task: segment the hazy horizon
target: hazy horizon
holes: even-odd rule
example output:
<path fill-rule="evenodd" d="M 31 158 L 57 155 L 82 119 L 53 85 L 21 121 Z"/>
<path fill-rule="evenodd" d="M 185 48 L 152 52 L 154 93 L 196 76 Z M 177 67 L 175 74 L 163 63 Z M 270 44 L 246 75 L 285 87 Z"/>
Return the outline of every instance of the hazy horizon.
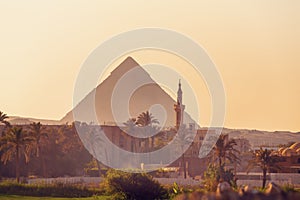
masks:
<path fill-rule="evenodd" d="M 114 35 L 134 29 L 145 27 L 159 27 L 173 30 L 188 36 L 201 45 L 207 52 L 216 65 L 223 80 L 227 99 L 226 116 L 224 126 L 230 128 L 242 128 L 264 130 L 284 130 L 300 132 L 300 87 L 299 83 L 300 77 L 300 36 L 300 22 L 300 1 L 242 1 L 211 2 L 192 1 L 188 3 L 179 1 L 153 1 L 146 3 L 135 0 L 129 2 L 117 1 L 104 2 L 96 1 L 47 1 L 43 2 L 30 0 L 25 2 L 19 1 L 0 1 L 0 20 L 1 24 L 0 43 L 0 67 L 2 75 L 0 81 L 0 110 L 11 116 L 30 117 L 44 119 L 60 119 L 72 109 L 72 98 L 75 80 L 82 64 L 92 50 L 100 44 Z M 160 63 L 170 66 L 182 73 L 185 78 L 197 86 L 197 97 L 200 105 L 200 126 L 209 126 L 211 114 L 210 97 L 205 85 L 201 80 L 194 80 L 192 76 L 183 70 L 188 64 L 173 55 L 155 51 L 141 51 L 130 54 L 139 64 Z M 184 103 L 187 109 L 192 109 L 189 93 L 185 91 L 183 82 Z M 165 76 L 151 69 L 147 70 L 158 83 Z M 169 80 L 174 82 L 170 94 L 177 90 L 178 76 Z M 110 69 L 116 67 L 125 56 L 115 60 Z"/>

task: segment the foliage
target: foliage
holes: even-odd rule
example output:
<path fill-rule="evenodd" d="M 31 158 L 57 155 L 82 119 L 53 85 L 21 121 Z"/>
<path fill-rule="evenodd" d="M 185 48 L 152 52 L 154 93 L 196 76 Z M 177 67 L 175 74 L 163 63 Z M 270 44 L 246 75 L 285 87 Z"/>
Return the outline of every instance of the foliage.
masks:
<path fill-rule="evenodd" d="M 34 150 L 36 154 L 36 157 L 39 157 L 40 155 L 41 147 L 44 142 L 47 137 L 48 139 L 47 131 L 46 133 L 45 128 L 40 122 L 36 123 L 34 122 L 29 126 L 30 132 L 29 130 L 31 137 L 35 138 L 33 144 L 29 147 L 31 147 L 30 151 Z"/>
<path fill-rule="evenodd" d="M 179 186 L 176 182 L 173 183 L 172 192 L 170 192 L 170 196 L 172 200 L 175 196 L 186 193 L 190 193 L 193 192 L 193 189 L 187 188 L 188 187 L 183 187 Z"/>
<path fill-rule="evenodd" d="M 23 131 L 23 127 L 12 127 L 5 135 L 1 137 L 1 142 L 0 151 L 3 151 L 3 154 L 1 156 L 1 161 L 5 164 L 9 161 L 11 161 L 15 156 L 16 166 L 16 178 L 19 183 L 20 173 L 20 160 L 21 154 L 24 154 L 26 162 L 27 164 L 29 161 L 29 150 L 31 145 L 33 141 L 33 138 L 28 135 L 27 132 Z"/>
<path fill-rule="evenodd" d="M 253 154 L 252 159 L 248 161 L 248 167 L 247 171 L 249 172 L 252 168 L 256 166 L 260 167 L 263 173 L 263 178 L 262 187 L 265 188 L 267 176 L 267 172 L 271 172 L 271 170 L 276 170 L 280 169 L 278 165 L 277 166 L 277 161 L 278 161 L 276 157 L 272 155 L 272 150 L 264 149 L 260 148 L 259 150 L 253 152 Z"/>
<path fill-rule="evenodd" d="M 225 181 L 229 183 L 232 187 L 237 187 L 235 177 L 232 171 L 232 169 L 225 169 L 226 162 L 227 160 L 231 163 L 239 164 L 240 160 L 237 155 L 238 154 L 240 153 L 235 147 L 237 144 L 235 140 L 233 139 L 228 140 L 228 135 L 220 135 L 220 136 L 217 141 L 213 148 L 212 159 L 213 163 L 210 163 L 207 169 L 204 174 L 204 178 L 203 182 L 204 186 L 207 191 L 216 191 L 219 182 L 221 181 Z"/>
<path fill-rule="evenodd" d="M 295 192 L 298 190 L 296 190 L 294 185 L 289 183 L 282 185 L 281 187 L 284 192 Z"/>
<path fill-rule="evenodd" d="M 10 123 L 6 120 L 9 118 L 6 114 L 1 111 L 0 112 L 0 123 L 2 123 L 7 126 L 10 126 Z"/>
<path fill-rule="evenodd" d="M 130 135 L 134 135 L 136 137 L 141 137 L 144 139 L 140 139 L 140 142 L 145 144 L 143 150 L 141 151 L 145 152 L 149 152 L 150 147 L 150 145 L 152 149 L 154 145 L 154 138 L 151 138 L 152 134 L 158 132 L 158 127 L 154 125 L 160 124 L 159 123 L 159 121 L 148 111 L 140 113 L 137 118 L 131 118 L 124 123 L 123 123 L 125 127 L 127 133 L 130 133 Z M 137 150 L 137 146 L 135 146 L 133 151 Z"/>
<path fill-rule="evenodd" d="M 230 187 L 237 188 L 237 184 L 235 175 L 234 174 L 232 169 L 228 169 L 224 170 L 224 167 L 222 167 L 223 175 L 223 181 L 227 182 L 232 186 Z"/>
<path fill-rule="evenodd" d="M 35 196 L 39 196 L 40 197 L 44 196 L 59 197 L 91 197 L 91 196 L 99 194 L 99 191 L 91 190 L 83 186 L 79 186 L 68 184 L 61 183 L 59 182 L 51 184 L 22 184 L 14 182 L 4 182 L 0 183 L 0 194 L 11 195 Z"/>
<path fill-rule="evenodd" d="M 29 139 L 27 144 L 20 147 L 21 153 L 27 157 L 22 156 L 19 161 L 20 171 L 20 177 L 25 176 L 32 175 L 40 177 L 77 176 L 84 175 L 84 167 L 86 163 L 90 161 L 91 157 L 88 151 L 84 147 L 73 125 L 43 125 L 39 123 L 23 125 L 17 125 L 13 127 L 9 127 L 1 137 L 1 150 L 0 155 L 7 165 L 1 165 L 0 173 L 6 177 L 16 177 L 16 154 L 14 148 L 8 148 L 14 143 L 4 144 L 15 137 L 12 137 L 10 131 L 16 128 L 22 129 L 23 134 L 21 135 L 28 137 L 32 140 L 29 145 Z M 30 158 L 30 162 L 26 164 L 24 162 Z"/>
<path fill-rule="evenodd" d="M 104 195 L 98 196 L 86 197 L 78 198 L 70 197 L 72 198 L 60 197 L 62 198 L 56 197 L 36 197 L 28 196 L 10 195 L 0 195 L 0 200 L 33 200 L 69 200 L 67 199 L 76 200 L 108 200 L 110 199 L 109 196 L 102 196 Z"/>
<path fill-rule="evenodd" d="M 99 166 L 102 166 L 101 165 L 96 159 L 92 158 L 92 160 L 86 164 L 86 167 L 84 169 L 85 175 L 93 177 L 97 177 L 101 176 L 101 177 L 105 175 L 108 169 L 106 168 L 108 167 L 101 167 Z M 99 168 L 100 167 L 100 168 L 100 171 Z"/>
<path fill-rule="evenodd" d="M 151 199 L 168 199 L 168 194 L 166 189 L 165 189 L 156 181 L 149 175 L 144 173 L 130 173 L 114 170 L 112 169 L 108 171 L 107 176 L 105 180 L 105 186 L 109 194 L 113 194 L 115 199 L 146 199 L 144 200 Z"/>
<path fill-rule="evenodd" d="M 225 165 L 227 159 L 230 163 L 239 163 L 240 161 L 240 160 L 237 155 L 238 154 L 240 153 L 235 147 L 237 144 L 235 140 L 233 139 L 228 140 L 228 135 L 220 135 L 214 147 L 213 146 L 214 153 L 218 162 L 219 167 L 220 169 L 222 165 Z"/>
<path fill-rule="evenodd" d="M 20 158 L 21 152 L 22 151 L 23 151 L 26 158 L 26 162 L 28 162 L 29 158 L 28 151 L 26 151 L 28 147 L 29 147 L 32 140 L 28 135 L 29 134 L 25 133 L 21 127 L 12 127 L 14 128 L 10 129 L 8 133 L 1 137 L 1 145 L 0 150 L 5 152 L 1 156 L 1 161 L 5 164 L 9 161 L 15 156 Z"/>
<path fill-rule="evenodd" d="M 218 183 L 220 178 L 220 174 L 219 173 L 220 171 L 216 165 L 210 163 L 207 168 L 207 169 L 204 173 L 204 177 L 202 182 L 203 184 L 205 189 L 210 192 L 215 191 L 216 191 Z"/>
<path fill-rule="evenodd" d="M 183 168 L 184 177 L 186 180 L 187 176 L 187 172 L 185 160 L 185 153 L 186 149 L 190 146 L 193 140 L 193 134 L 189 134 L 187 130 L 184 126 L 180 126 L 180 127 L 176 136 L 175 140 L 175 144 L 177 147 L 177 149 L 181 149 L 180 150 L 179 154 L 181 154 L 181 164 Z"/>
<path fill-rule="evenodd" d="M 227 182 L 233 187 L 237 187 L 237 186 L 234 174 L 233 175 L 232 169 L 225 169 L 223 164 L 220 169 L 218 165 L 212 164 L 210 163 L 207 169 L 204 173 L 203 184 L 206 190 L 212 192 L 212 191 L 216 191 L 218 184 L 221 180 Z M 220 174 L 220 172 L 222 174 L 222 178 Z"/>
<path fill-rule="evenodd" d="M 159 122 L 156 118 L 155 120 L 154 116 L 148 111 L 144 112 L 142 112 L 138 117 L 136 121 L 136 124 L 143 127 L 145 126 L 149 126 L 149 125 L 151 126 L 153 124 L 159 124 Z"/>

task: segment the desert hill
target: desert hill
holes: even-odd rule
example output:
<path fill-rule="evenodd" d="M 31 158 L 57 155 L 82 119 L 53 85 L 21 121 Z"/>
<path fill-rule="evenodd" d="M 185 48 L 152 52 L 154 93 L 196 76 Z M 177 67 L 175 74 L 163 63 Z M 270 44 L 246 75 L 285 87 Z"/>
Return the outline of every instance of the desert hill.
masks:
<path fill-rule="evenodd" d="M 34 122 L 39 122 L 45 125 L 58 125 L 62 123 L 58 120 L 39 119 L 35 118 L 31 118 L 15 116 L 9 116 L 8 120 L 11 124 L 16 125 L 23 125 L 30 124 Z"/>

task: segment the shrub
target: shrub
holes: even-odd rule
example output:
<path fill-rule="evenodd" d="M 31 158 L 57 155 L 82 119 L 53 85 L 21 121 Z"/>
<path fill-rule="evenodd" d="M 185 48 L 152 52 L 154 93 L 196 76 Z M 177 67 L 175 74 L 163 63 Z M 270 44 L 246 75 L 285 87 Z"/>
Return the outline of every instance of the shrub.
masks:
<path fill-rule="evenodd" d="M 107 176 L 105 180 L 105 186 L 109 194 L 113 195 L 113 199 L 141 199 L 145 200 L 162 199 L 168 199 L 168 194 L 166 189 L 165 189 L 156 181 L 149 175 L 145 173 L 131 173 L 119 171 L 112 169 L 108 171 Z"/>
<path fill-rule="evenodd" d="M 232 169 L 225 170 L 223 165 L 220 170 L 219 167 L 213 164 L 209 164 L 209 165 L 207 169 L 204 173 L 203 184 L 205 189 L 208 191 L 213 192 L 211 191 L 216 191 L 218 184 L 220 181 L 221 178 L 222 180 L 223 181 L 228 182 L 231 186 L 235 188 L 237 187 L 235 177 L 232 171 Z M 221 171 L 222 177 L 220 174 Z"/>
<path fill-rule="evenodd" d="M 296 192 L 297 191 L 294 186 L 294 185 L 288 183 L 283 185 L 281 186 L 283 187 L 281 187 L 284 192 Z"/>
<path fill-rule="evenodd" d="M 203 184 L 205 189 L 210 192 L 212 191 L 216 191 L 218 183 L 220 177 L 219 172 L 219 170 L 217 166 L 210 163 L 207 169 L 204 173 Z"/>
<path fill-rule="evenodd" d="M 171 199 L 172 199 L 181 194 L 193 193 L 192 192 L 196 189 L 191 187 L 192 186 L 186 186 L 184 187 L 180 186 L 175 182 L 174 181 L 171 192 L 169 192 L 170 194 Z"/>

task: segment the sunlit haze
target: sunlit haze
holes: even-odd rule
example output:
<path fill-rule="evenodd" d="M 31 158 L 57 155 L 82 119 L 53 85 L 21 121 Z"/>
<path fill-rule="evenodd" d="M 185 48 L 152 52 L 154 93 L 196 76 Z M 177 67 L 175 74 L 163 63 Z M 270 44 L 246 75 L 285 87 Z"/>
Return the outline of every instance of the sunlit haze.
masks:
<path fill-rule="evenodd" d="M 66 0 L 40 1 L 36 0 L 20 1 L 8 1 L 0 0 L 0 69 L 1 73 L 0 84 L 0 110 L 11 116 L 17 116 L 47 119 L 61 119 L 72 107 L 73 90 L 77 75 L 83 62 L 92 51 L 101 43 L 117 34 L 134 29 L 145 27 L 159 27 L 173 30 L 188 36 L 203 47 L 215 64 L 223 80 L 226 93 L 226 112 L 225 127 L 234 128 L 246 128 L 268 130 L 281 130 L 300 131 L 300 23 L 300 1 L 280 1 L 274 0 L 260 1 L 256 0 L 236 1 L 208 1 L 204 2 L 196 0 L 187 2 L 171 0 L 157 1 L 141 1 L 137 0 L 123 1 L 86 1 Z M 188 64 L 173 55 L 157 51 L 143 51 L 130 54 L 141 66 L 151 63 L 159 63 L 171 66 L 178 70 Z M 210 97 L 204 83 L 192 77 L 189 71 L 181 74 L 196 89 L 200 110 L 200 126 L 209 126 L 211 114 Z M 183 100 L 187 108 L 187 112 L 193 112 L 189 94 L 185 93 L 184 87 L 188 87 L 183 83 Z M 155 80 L 163 79 L 167 75 L 153 72 L 152 76 Z M 112 67 L 117 66 L 125 57 L 116 59 Z M 173 93 L 176 92 L 178 80 L 174 77 Z"/>

